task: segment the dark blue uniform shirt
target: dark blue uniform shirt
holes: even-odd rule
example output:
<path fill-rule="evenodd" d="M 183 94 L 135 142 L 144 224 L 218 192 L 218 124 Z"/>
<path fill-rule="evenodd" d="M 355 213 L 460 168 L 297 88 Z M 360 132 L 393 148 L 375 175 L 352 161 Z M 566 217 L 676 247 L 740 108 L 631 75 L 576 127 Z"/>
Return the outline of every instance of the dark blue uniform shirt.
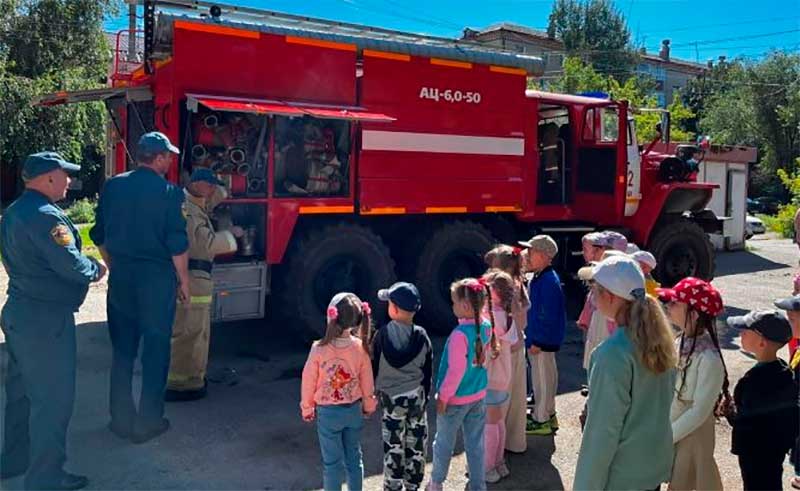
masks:
<path fill-rule="evenodd" d="M 3 263 L 9 275 L 8 295 L 10 302 L 21 301 L 34 301 L 45 302 L 49 305 L 77 311 L 86 297 L 89 283 L 97 278 L 100 269 L 96 263 L 81 254 L 81 240 L 77 229 L 61 208 L 50 201 L 45 195 L 33 190 L 27 190 L 6 211 L 0 223 L 0 247 Z"/>
<path fill-rule="evenodd" d="M 89 235 L 98 246 L 104 246 L 114 263 L 131 264 L 144 261 L 172 267 L 172 258 L 188 250 L 188 241 L 185 218 L 182 210 L 184 198 L 182 189 L 171 184 L 154 171 L 146 167 L 140 167 L 135 170 L 121 174 L 107 181 L 97 206 L 96 223 Z"/>

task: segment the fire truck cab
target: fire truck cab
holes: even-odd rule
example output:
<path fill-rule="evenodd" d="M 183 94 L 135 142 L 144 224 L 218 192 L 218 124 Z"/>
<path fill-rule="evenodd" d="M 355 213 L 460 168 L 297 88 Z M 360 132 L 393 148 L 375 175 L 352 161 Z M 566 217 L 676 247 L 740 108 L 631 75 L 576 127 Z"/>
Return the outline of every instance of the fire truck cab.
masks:
<path fill-rule="evenodd" d="M 656 276 L 667 285 L 687 275 L 713 277 L 713 251 L 705 233 L 720 230 L 720 221 L 705 209 L 715 186 L 696 182 L 679 167 L 688 159 L 641 152 L 627 102 L 526 90 L 528 79 L 542 74 L 542 60 L 465 42 L 190 0 L 147 1 L 145 5 L 144 62 L 116 76 L 110 89 L 45 95 L 36 102 L 49 105 L 86 100 L 104 100 L 110 112 L 108 176 L 125 172 L 135 165 L 135 144 L 142 133 L 156 129 L 167 134 L 182 150 L 167 178 L 181 184 L 195 166 L 211 167 L 227 184 L 228 197 L 215 213 L 219 227 L 236 224 L 248 230 L 236 256 L 217 258 L 214 317 L 220 321 L 264 316 L 267 297 L 270 307 L 312 338 L 324 331 L 324 307 L 337 291 L 351 291 L 374 302 L 377 290 L 398 279 L 416 282 L 422 294 L 426 326 L 441 333 L 452 326 L 449 285 L 455 279 L 484 271 L 483 253 L 499 242 L 512 243 L 537 233 L 550 233 L 560 242 L 559 268 L 574 272 L 581 263 L 581 235 L 594 230 L 614 228 L 653 252 L 660 261 Z"/>

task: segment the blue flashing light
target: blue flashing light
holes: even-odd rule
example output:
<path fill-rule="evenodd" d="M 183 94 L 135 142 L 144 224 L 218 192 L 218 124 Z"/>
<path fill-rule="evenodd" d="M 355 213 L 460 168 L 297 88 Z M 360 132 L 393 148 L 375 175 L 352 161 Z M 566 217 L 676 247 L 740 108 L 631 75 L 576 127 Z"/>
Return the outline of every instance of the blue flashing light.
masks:
<path fill-rule="evenodd" d="M 587 97 L 610 100 L 610 95 L 606 93 L 599 91 L 591 91 L 587 92 L 579 93 L 578 95 L 586 97 Z"/>

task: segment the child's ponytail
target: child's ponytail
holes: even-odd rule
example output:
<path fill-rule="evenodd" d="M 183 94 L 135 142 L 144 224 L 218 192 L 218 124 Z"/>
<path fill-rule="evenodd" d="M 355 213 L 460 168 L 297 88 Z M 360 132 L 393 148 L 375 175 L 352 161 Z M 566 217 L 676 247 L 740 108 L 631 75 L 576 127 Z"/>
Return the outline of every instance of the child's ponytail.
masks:
<path fill-rule="evenodd" d="M 359 330 L 359 338 L 361 339 L 362 345 L 366 353 L 371 357 L 372 333 L 371 310 L 370 305 L 366 302 L 361 302 L 361 322 Z"/>
<path fill-rule="evenodd" d="M 483 343 L 481 333 L 481 311 L 483 306 L 479 294 L 475 293 L 469 294 L 469 292 L 467 297 L 471 304 L 474 314 L 474 321 L 476 329 L 476 337 L 474 347 L 476 354 L 476 366 L 482 366 L 485 362 L 485 355 L 483 347 Z"/>
<path fill-rule="evenodd" d="M 629 336 L 642 362 L 647 369 L 657 374 L 662 373 L 677 366 L 678 359 L 673 340 L 671 328 L 663 309 L 655 298 L 646 294 L 643 289 L 636 289 L 632 294 L 634 300 L 627 303 L 627 310 L 624 315 Z"/>
<path fill-rule="evenodd" d="M 487 283 L 484 285 L 486 293 L 488 305 L 488 311 L 491 325 L 490 346 L 492 353 L 492 359 L 497 358 L 498 354 L 499 356 L 500 348 L 499 343 L 496 336 L 495 329 L 496 324 L 494 315 L 492 302 L 491 289 L 490 285 Z M 480 330 L 478 333 L 480 338 Z"/>

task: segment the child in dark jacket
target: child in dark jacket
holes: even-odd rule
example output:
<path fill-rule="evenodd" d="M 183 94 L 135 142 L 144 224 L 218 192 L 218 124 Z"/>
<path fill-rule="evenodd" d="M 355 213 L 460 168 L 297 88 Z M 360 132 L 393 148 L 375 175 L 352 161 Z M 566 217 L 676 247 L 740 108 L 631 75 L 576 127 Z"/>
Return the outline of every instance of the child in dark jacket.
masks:
<path fill-rule="evenodd" d="M 745 316 L 728 318 L 728 325 L 742 330 L 742 348 L 756 356 L 758 363 L 741 378 L 734 391 L 735 413 L 732 419 L 732 453 L 738 455 L 744 490 L 782 489 L 783 462 L 790 449 L 794 446 L 798 433 L 797 396 L 797 383 L 789 366 L 777 356 L 777 351 L 791 339 L 791 328 L 787 319 L 776 311 L 754 311 Z"/>
<path fill-rule="evenodd" d="M 564 341 L 566 329 L 565 303 L 559 276 L 552 267 L 552 262 L 558 251 L 557 245 L 553 239 L 546 235 L 537 235 L 528 242 L 519 242 L 528 249 L 529 269 L 535 273 L 529 287 L 531 304 L 528 314 L 525 344 L 530 356 L 532 384 L 535 402 L 532 414 L 532 419 L 528 421 L 527 434 L 538 435 L 551 435 L 558 429 L 558 421 L 556 416 L 555 399 L 558 382 L 558 375 L 555 356 Z"/>
<path fill-rule="evenodd" d="M 384 489 L 413 491 L 419 488 L 424 476 L 426 447 L 428 432 L 426 409 L 431 387 L 432 371 L 432 345 L 425 329 L 413 323 L 414 316 L 421 306 L 421 300 L 417 289 L 413 284 L 400 282 L 378 292 L 378 299 L 388 302 L 388 311 L 391 322 L 378 331 L 373 341 L 373 371 L 375 378 L 375 388 L 383 408 L 382 429 L 384 456 Z"/>

